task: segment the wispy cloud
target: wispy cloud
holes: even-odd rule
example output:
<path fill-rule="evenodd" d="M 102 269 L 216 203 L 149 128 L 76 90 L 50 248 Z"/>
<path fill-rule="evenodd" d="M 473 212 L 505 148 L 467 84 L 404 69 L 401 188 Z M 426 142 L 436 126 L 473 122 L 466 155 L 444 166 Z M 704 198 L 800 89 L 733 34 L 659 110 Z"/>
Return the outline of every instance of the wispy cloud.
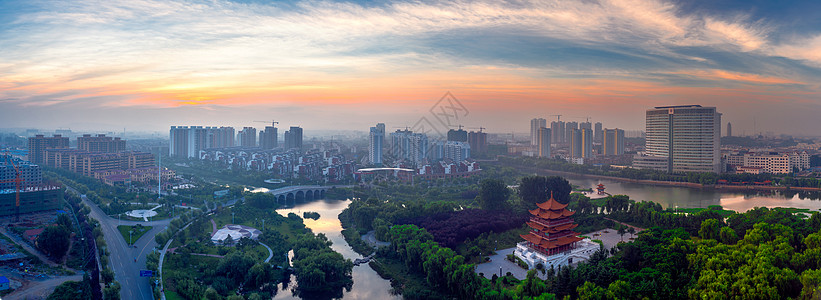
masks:
<path fill-rule="evenodd" d="M 785 25 L 741 11 L 685 10 L 683 5 L 667 0 L 529 1 L 396 1 L 374 4 L 309 0 L 290 3 L 242 3 L 227 1 L 91 0 L 87 1 L 28 1 L 16 4 L 29 9 L 0 9 L 3 18 L 12 20 L 0 32 L 0 98 L 30 106 L 52 105 L 89 98 L 106 107 L 141 106 L 159 107 L 225 105 L 263 105 L 305 103 L 361 103 L 385 98 L 410 99 L 437 90 L 458 88 L 465 93 L 476 91 L 514 94 L 521 97 L 586 99 L 629 96 L 631 89 L 609 91 L 585 88 L 594 79 L 636 86 L 669 86 L 671 93 L 681 93 L 688 88 L 740 87 L 780 91 L 787 85 L 803 91 L 817 91 L 821 65 L 821 32 L 802 32 L 802 38 L 783 38 L 781 31 Z M 568 87 L 552 95 L 532 86 L 558 80 Z"/>

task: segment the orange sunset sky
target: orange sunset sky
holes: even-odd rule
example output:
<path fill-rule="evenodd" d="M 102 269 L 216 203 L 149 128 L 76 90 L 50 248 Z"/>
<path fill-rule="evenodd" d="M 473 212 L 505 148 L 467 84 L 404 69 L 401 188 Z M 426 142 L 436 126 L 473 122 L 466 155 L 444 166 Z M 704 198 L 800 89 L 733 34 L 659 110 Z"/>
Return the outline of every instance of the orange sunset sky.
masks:
<path fill-rule="evenodd" d="M 469 127 L 484 127 L 491 132 L 527 132 L 530 118 L 563 114 L 562 120 L 603 122 L 607 128 L 644 129 L 644 109 L 659 105 L 694 104 L 718 107 L 725 122 L 733 122 L 734 133 L 769 132 L 816 136 L 821 123 L 821 1 L 674 1 L 646 0 L 548 1 L 196 1 L 154 0 L 45 1 L 0 1 L 0 127 L 87 130 L 167 131 L 170 125 L 265 126 L 252 120 L 278 120 L 281 126 L 301 125 L 309 136 L 311 130 L 364 130 L 380 121 L 390 127 L 413 126 L 449 90 L 469 112 L 459 123 Z"/>

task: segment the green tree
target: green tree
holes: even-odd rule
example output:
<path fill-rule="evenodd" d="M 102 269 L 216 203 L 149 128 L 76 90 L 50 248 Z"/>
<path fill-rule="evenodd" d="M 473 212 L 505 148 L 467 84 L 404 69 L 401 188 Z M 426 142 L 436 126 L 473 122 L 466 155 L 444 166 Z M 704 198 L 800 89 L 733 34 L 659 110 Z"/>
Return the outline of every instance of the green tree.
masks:
<path fill-rule="evenodd" d="M 700 230 L 699 231 L 699 236 L 704 239 L 718 239 L 720 235 L 720 224 L 718 220 L 714 219 L 707 219 L 702 221 Z"/>
<path fill-rule="evenodd" d="M 66 253 L 70 244 L 70 231 L 64 226 L 59 225 L 57 226 L 47 226 L 44 230 L 37 238 L 37 243 L 38 247 L 50 256 L 58 260 L 60 260 Z"/>
<path fill-rule="evenodd" d="M 510 190 L 506 186 L 503 181 L 496 179 L 486 179 L 480 182 L 479 201 L 484 209 L 493 210 L 498 210 L 506 207 L 506 202 L 510 194 Z"/>
<path fill-rule="evenodd" d="M 547 182 L 546 177 L 534 175 L 535 176 L 527 176 L 522 178 L 519 185 L 518 193 L 520 197 L 525 203 L 530 204 L 540 203 L 545 201 L 548 199 Z"/>

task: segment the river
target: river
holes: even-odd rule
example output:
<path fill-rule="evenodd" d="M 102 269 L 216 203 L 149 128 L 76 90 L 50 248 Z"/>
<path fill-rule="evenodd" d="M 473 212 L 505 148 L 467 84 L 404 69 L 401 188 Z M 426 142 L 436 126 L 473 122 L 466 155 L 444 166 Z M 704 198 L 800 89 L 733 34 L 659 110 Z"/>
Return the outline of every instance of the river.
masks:
<path fill-rule="evenodd" d="M 638 201 L 646 200 L 659 203 L 664 207 L 697 208 L 705 208 L 710 205 L 720 205 L 727 209 L 743 212 L 756 207 L 781 207 L 804 208 L 815 210 L 821 209 L 821 193 L 815 192 L 789 193 L 774 191 L 743 191 L 721 190 L 713 188 L 694 188 L 645 184 L 587 177 L 580 175 L 570 175 L 562 174 L 571 184 L 586 188 L 594 188 L 599 183 L 605 184 L 606 192 L 614 195 L 619 194 L 629 195 L 631 199 Z M 546 171 L 537 173 L 541 175 L 557 175 L 554 173 Z"/>
<path fill-rule="evenodd" d="M 342 228 L 337 216 L 350 204 L 350 200 L 318 200 L 307 203 L 299 203 L 295 207 L 276 210 L 279 214 L 286 216 L 292 212 L 301 217 L 303 212 L 310 211 L 320 213 L 319 220 L 304 219 L 304 224 L 316 234 L 323 233 L 333 243 L 331 248 L 348 259 L 353 260 L 364 257 L 354 251 L 347 243 L 341 233 Z M 382 278 L 367 264 L 354 267 L 352 272 L 353 282 L 351 290 L 343 292 L 343 299 L 401 299 L 401 296 L 390 294 L 391 287 L 389 281 Z M 279 291 L 273 299 L 300 299 L 292 294 L 296 284 L 291 284 L 286 291 Z M 296 283 L 295 279 L 292 274 L 291 283 Z"/>

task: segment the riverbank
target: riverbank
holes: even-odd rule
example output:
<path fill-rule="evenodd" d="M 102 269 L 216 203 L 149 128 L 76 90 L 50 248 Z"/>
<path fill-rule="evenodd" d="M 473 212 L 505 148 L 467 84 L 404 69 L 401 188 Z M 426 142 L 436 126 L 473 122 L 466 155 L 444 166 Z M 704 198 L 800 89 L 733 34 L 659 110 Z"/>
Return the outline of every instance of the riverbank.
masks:
<path fill-rule="evenodd" d="M 693 188 L 704 189 L 720 189 L 735 190 L 758 191 L 821 191 L 821 188 L 805 187 L 772 186 L 756 185 L 731 185 L 719 184 L 711 185 L 695 183 L 685 182 L 634 179 L 610 176 L 591 174 L 578 173 L 531 167 L 522 167 L 523 170 L 531 172 L 538 172 L 549 173 L 557 175 L 568 175 L 581 177 L 585 178 L 604 179 L 623 182 L 663 186 L 669 186 Z"/>

